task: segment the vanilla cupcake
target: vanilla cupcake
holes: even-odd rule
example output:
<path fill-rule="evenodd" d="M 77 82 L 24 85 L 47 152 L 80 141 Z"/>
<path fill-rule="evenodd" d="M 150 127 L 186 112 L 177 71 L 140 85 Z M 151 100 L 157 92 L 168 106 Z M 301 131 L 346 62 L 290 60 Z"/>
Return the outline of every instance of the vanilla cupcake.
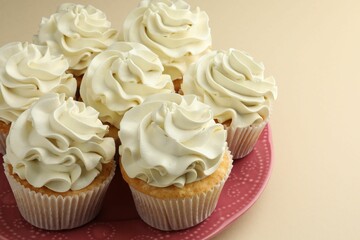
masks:
<path fill-rule="evenodd" d="M 169 75 L 163 74 L 164 69 L 157 55 L 140 43 L 122 42 L 116 42 L 107 49 L 95 57 L 89 66 L 84 76 L 80 89 L 80 95 L 83 102 L 99 111 L 99 118 L 105 123 L 110 124 L 111 132 L 115 133 L 113 137 L 118 138 L 117 134 L 120 122 L 125 112 L 133 107 L 142 103 L 147 96 L 157 93 L 169 93 L 174 92 L 174 87 Z"/>
<path fill-rule="evenodd" d="M 111 27 L 111 22 L 107 20 L 105 13 L 91 5 L 84 5 L 72 3 L 63 3 L 57 10 L 57 11 L 48 18 L 43 18 L 41 22 L 38 34 L 34 36 L 34 41 L 35 43 L 49 46 L 55 52 L 63 54 L 69 63 L 69 72 L 73 73 L 78 78 L 78 85 L 80 85 L 82 76 L 86 70 L 93 57 L 104 50 L 113 43 L 118 40 L 119 35 L 117 30 Z"/>
<path fill-rule="evenodd" d="M 21 114 L 11 126 L 7 141 L 6 155 L 4 155 L 4 165 L 5 173 L 15 197 L 19 211 L 26 221 L 39 228 L 50 230 L 71 229 L 82 225 L 93 219 L 99 211 L 108 186 L 114 174 L 116 166 L 114 161 L 115 145 L 113 139 L 104 137 L 107 132 L 107 126 L 102 124 L 98 117 L 97 111 L 90 107 L 86 107 L 84 103 L 75 101 L 71 98 L 66 100 L 64 94 L 49 94 L 41 98 L 30 108 Z"/>
<path fill-rule="evenodd" d="M 182 0 L 142 0 L 137 8 L 135 9 L 127 16 L 123 25 L 123 37 L 125 41 L 140 42 L 148 47 L 159 56 L 165 68 L 165 73 L 170 74 L 174 83 L 176 92 L 178 91 L 184 74 L 189 65 L 193 62 L 200 56 L 209 51 L 212 43 L 210 27 L 209 26 L 209 18 L 206 12 L 202 11 L 198 8 L 192 9 L 189 4 Z"/>
<path fill-rule="evenodd" d="M 49 48 L 45 46 L 41 46 L 25 42 L 12 42 L 0 47 L 0 139 L 0 153 L 4 155 L 6 143 L 5 140 L 9 130 L 11 123 L 17 119 L 19 115 L 27 109 L 42 96 L 50 92 L 57 93 L 64 93 L 66 97 L 74 97 L 76 90 L 76 80 L 72 74 L 65 73 L 68 68 L 68 63 L 63 55 L 54 54 L 50 52 Z"/>
<path fill-rule="evenodd" d="M 148 97 L 144 103 L 131 109 L 126 113 L 121 121 L 119 135 L 121 142 L 119 150 L 121 156 L 120 166 L 123 177 L 130 187 L 137 211 L 144 222 L 155 228 L 162 230 L 177 230 L 192 227 L 209 217 L 215 208 L 223 186 L 232 168 L 232 158 L 227 149 L 226 138 L 226 132 L 221 124 L 215 124 L 210 107 L 198 101 L 195 96 L 183 96 L 175 94 L 158 94 Z"/>
<path fill-rule="evenodd" d="M 227 140 L 234 159 L 241 158 L 250 153 L 253 149 L 262 131 L 268 122 L 273 103 L 277 96 L 277 87 L 273 77 L 264 77 L 264 65 L 256 61 L 245 52 L 234 49 L 230 49 L 227 51 L 213 51 L 202 57 L 190 67 L 184 78 L 181 88 L 184 94 L 195 94 L 205 103 L 211 106 L 214 113 L 214 119 L 225 126 L 228 132 Z"/>

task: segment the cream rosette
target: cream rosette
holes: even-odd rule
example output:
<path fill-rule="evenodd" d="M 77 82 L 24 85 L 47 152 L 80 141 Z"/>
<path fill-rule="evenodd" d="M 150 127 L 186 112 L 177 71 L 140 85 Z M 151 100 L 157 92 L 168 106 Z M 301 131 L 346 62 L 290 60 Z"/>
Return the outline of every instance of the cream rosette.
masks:
<path fill-rule="evenodd" d="M 65 73 L 69 65 L 63 55 L 52 55 L 48 47 L 27 43 L 14 42 L 0 47 L 0 92 L 0 120 L 9 123 L 13 122 L 22 112 L 28 108 L 43 95 L 50 92 L 59 93 L 65 93 L 67 97 L 74 97 L 76 90 L 76 81 L 71 74 Z"/>
<path fill-rule="evenodd" d="M 65 3 L 60 5 L 56 13 L 52 14 L 49 18 L 43 18 L 41 22 L 38 34 L 34 36 L 34 42 L 47 45 L 56 52 L 64 54 L 68 61 L 70 66 L 70 70 L 74 75 L 79 76 L 84 73 L 88 65 L 94 56 L 105 49 L 113 43 L 118 40 L 118 31 L 111 27 L 111 22 L 107 20 L 105 13 L 98 9 L 90 5 L 85 5 L 70 3 Z"/>
<path fill-rule="evenodd" d="M 147 96 L 158 93 L 167 93 L 174 92 L 173 84 L 169 75 L 163 74 L 164 69 L 157 55 L 140 43 L 124 42 L 116 42 L 106 50 L 95 57 L 89 66 L 83 78 L 80 90 L 80 95 L 83 102 L 99 111 L 101 121 L 109 123 L 118 129 L 121 120 L 125 112 L 133 107 L 142 103 Z"/>
<path fill-rule="evenodd" d="M 187 96 L 183 97 L 176 94 L 158 94 L 150 97 L 141 105 L 127 112 L 120 126 L 119 136 L 121 140 L 120 152 L 122 164 L 129 177 L 134 178 L 139 178 L 146 182 L 150 185 L 158 187 L 165 187 L 173 185 L 180 187 L 193 182 L 198 181 L 212 174 L 217 168 L 223 157 L 226 147 L 226 132 L 221 124 L 216 124 L 213 119 L 212 113 L 210 107 L 198 101 L 195 96 Z"/>
<path fill-rule="evenodd" d="M 198 8 L 192 9 L 189 4 L 182 0 L 143 0 L 136 9 L 133 10 L 126 18 L 123 27 L 123 35 L 125 41 L 140 42 L 148 47 L 159 56 L 165 68 L 165 72 L 171 75 L 172 80 L 181 79 L 189 64 L 195 61 L 201 55 L 208 51 L 211 46 L 212 41 L 208 15 L 203 11 Z"/>
<path fill-rule="evenodd" d="M 76 90 L 76 80 L 71 74 L 67 74 L 68 64 L 63 55 L 52 54 L 48 47 L 28 43 L 13 42 L 0 47 L 0 121 L 5 124 L 9 125 L 18 118 L 21 113 L 27 109 L 42 96 L 50 92 L 57 93 L 63 93 L 68 97 L 74 97 Z M 5 141 L 1 141 L 0 151 L 4 153 L 5 147 Z M 7 133 L 1 133 L 1 138 L 5 140 Z"/>
<path fill-rule="evenodd" d="M 109 162 L 113 157 L 115 152 L 113 139 L 103 137 L 107 132 L 107 126 L 102 124 L 98 117 L 98 112 L 90 107 L 86 107 L 84 103 L 75 101 L 71 98 L 66 100 L 64 95 L 51 94 L 43 97 L 13 123 L 7 139 L 7 150 L 4 158 L 5 162 L 13 165 L 13 172 L 18 175 L 21 179 L 25 179 L 33 186 L 39 188 L 44 186 L 56 192 L 65 192 L 71 190 L 78 190 L 88 186 L 101 171 L 101 164 Z"/>
<path fill-rule="evenodd" d="M 264 65 L 257 62 L 245 52 L 234 49 L 230 49 L 227 51 L 214 51 L 205 55 L 194 64 L 190 68 L 186 74 L 181 88 L 184 94 L 194 94 L 200 97 L 201 101 L 211 106 L 214 112 L 214 118 L 219 122 L 224 124 L 228 129 L 228 137 L 229 147 L 235 158 L 243 157 L 251 151 L 255 144 L 262 130 L 268 121 L 273 102 L 277 97 L 277 87 L 273 77 L 264 78 Z"/>

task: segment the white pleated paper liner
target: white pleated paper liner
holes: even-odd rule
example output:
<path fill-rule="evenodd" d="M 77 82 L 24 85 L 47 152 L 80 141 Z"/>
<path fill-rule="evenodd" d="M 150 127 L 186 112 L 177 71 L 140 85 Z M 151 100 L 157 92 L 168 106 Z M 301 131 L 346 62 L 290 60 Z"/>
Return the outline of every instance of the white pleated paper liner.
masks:
<path fill-rule="evenodd" d="M 0 154 L 3 155 L 5 154 L 6 150 L 6 139 L 9 133 L 9 130 L 11 126 L 11 124 L 8 124 L 2 121 L 0 121 Z"/>
<path fill-rule="evenodd" d="M 130 186 L 130 187 L 137 211 L 142 220 L 149 225 L 157 229 L 167 231 L 185 229 L 196 225 L 200 223 L 210 216 L 216 207 L 220 195 L 223 187 L 230 173 L 232 166 L 232 159 L 229 153 L 229 158 L 230 162 L 228 171 L 225 177 L 215 186 L 206 192 L 195 195 L 191 197 L 184 198 L 164 199 L 157 198 L 143 193 Z"/>
<path fill-rule="evenodd" d="M 242 158 L 249 154 L 253 149 L 257 142 L 263 130 L 268 122 L 269 121 L 265 121 L 260 124 L 260 125 L 241 128 L 224 127 L 227 131 L 227 140 L 229 148 L 232 154 L 234 159 L 237 159 Z"/>
<path fill-rule="evenodd" d="M 6 133 L 0 132 L 0 154 L 3 155 L 5 154 L 6 150 L 6 140 L 8 133 Z"/>
<path fill-rule="evenodd" d="M 42 229 L 51 230 L 59 230 L 75 228 L 83 225 L 94 219 L 101 209 L 104 197 L 110 183 L 115 173 L 116 165 L 114 163 L 111 172 L 107 178 L 102 183 L 76 195 L 70 196 L 57 196 L 44 194 L 33 191 L 25 187 L 14 178 L 9 172 L 6 162 L 4 165 L 5 173 L 15 197 L 19 211 L 24 219 L 32 225 Z"/>

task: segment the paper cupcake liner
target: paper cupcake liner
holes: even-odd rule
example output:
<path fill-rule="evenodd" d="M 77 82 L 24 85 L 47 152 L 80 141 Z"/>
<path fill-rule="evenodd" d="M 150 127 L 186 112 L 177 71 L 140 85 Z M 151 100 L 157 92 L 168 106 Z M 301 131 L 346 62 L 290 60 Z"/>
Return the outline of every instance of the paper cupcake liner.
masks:
<path fill-rule="evenodd" d="M 42 229 L 53 230 L 72 229 L 83 225 L 94 219 L 99 212 L 101 208 L 104 197 L 108 187 L 115 173 L 116 165 L 114 165 L 111 173 L 102 184 L 77 195 L 71 196 L 56 196 L 39 193 L 26 188 L 21 184 L 9 173 L 7 164 L 4 163 L 5 173 L 15 197 L 19 211 L 24 219 L 34 226 Z"/>
<path fill-rule="evenodd" d="M 6 150 L 6 140 L 8 133 L 0 132 L 0 154 L 3 155 L 5 154 Z"/>
<path fill-rule="evenodd" d="M 237 159 L 242 158 L 249 154 L 252 151 L 258 140 L 260 135 L 268 122 L 268 120 L 264 121 L 264 122 L 257 126 L 251 126 L 242 128 L 238 128 L 226 127 L 227 133 L 227 140 L 229 148 L 232 154 L 234 159 Z"/>
<path fill-rule="evenodd" d="M 142 220 L 149 225 L 157 229 L 167 231 L 185 229 L 197 225 L 210 216 L 215 209 L 223 187 L 230 173 L 232 166 L 231 162 L 229 169 L 226 175 L 221 182 L 220 182 L 208 191 L 188 198 L 164 199 L 156 198 L 145 194 L 137 190 L 130 186 L 130 187 L 137 211 Z"/>

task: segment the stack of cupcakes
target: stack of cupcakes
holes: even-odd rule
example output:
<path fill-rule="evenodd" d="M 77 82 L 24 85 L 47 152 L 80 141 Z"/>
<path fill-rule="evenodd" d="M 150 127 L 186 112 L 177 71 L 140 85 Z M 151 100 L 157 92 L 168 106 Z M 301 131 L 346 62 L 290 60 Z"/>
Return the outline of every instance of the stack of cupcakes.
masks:
<path fill-rule="evenodd" d="M 252 151 L 263 129 L 269 121 L 273 103 L 277 96 L 277 89 L 274 78 L 264 76 L 264 66 L 246 53 L 235 49 L 223 50 L 213 50 L 208 14 L 198 8 L 194 9 L 183 0 L 143 0 L 125 19 L 122 32 L 112 28 L 104 13 L 93 6 L 69 3 L 60 5 L 57 11 L 48 18 L 42 19 L 38 34 L 34 36 L 34 43 L 11 43 L 0 48 L 0 150 L 4 155 L 5 171 L 23 217 L 34 226 L 46 229 L 66 229 L 81 226 L 94 218 L 101 208 L 101 201 L 114 174 L 115 162 L 119 162 L 119 172 L 130 187 L 139 216 L 149 225 L 160 230 L 177 230 L 189 228 L 205 220 L 215 209 L 223 187 L 232 169 L 233 159 L 241 159 Z"/>
<path fill-rule="evenodd" d="M 117 152 L 114 139 L 108 136 L 109 127 L 101 122 L 98 111 L 82 102 L 77 101 L 82 77 L 94 57 L 118 40 L 119 32 L 112 28 L 104 13 L 93 6 L 69 3 L 60 5 L 56 13 L 41 21 L 39 33 L 34 38 L 34 43 L 20 42 L 9 43 L 0 48 L 0 126 L 0 150 L 3 154 L 5 173 L 12 189 L 20 212 L 26 221 L 37 227 L 50 230 L 58 230 L 75 228 L 83 225 L 94 219 L 101 209 L 102 202 L 116 169 L 115 153 Z"/>

